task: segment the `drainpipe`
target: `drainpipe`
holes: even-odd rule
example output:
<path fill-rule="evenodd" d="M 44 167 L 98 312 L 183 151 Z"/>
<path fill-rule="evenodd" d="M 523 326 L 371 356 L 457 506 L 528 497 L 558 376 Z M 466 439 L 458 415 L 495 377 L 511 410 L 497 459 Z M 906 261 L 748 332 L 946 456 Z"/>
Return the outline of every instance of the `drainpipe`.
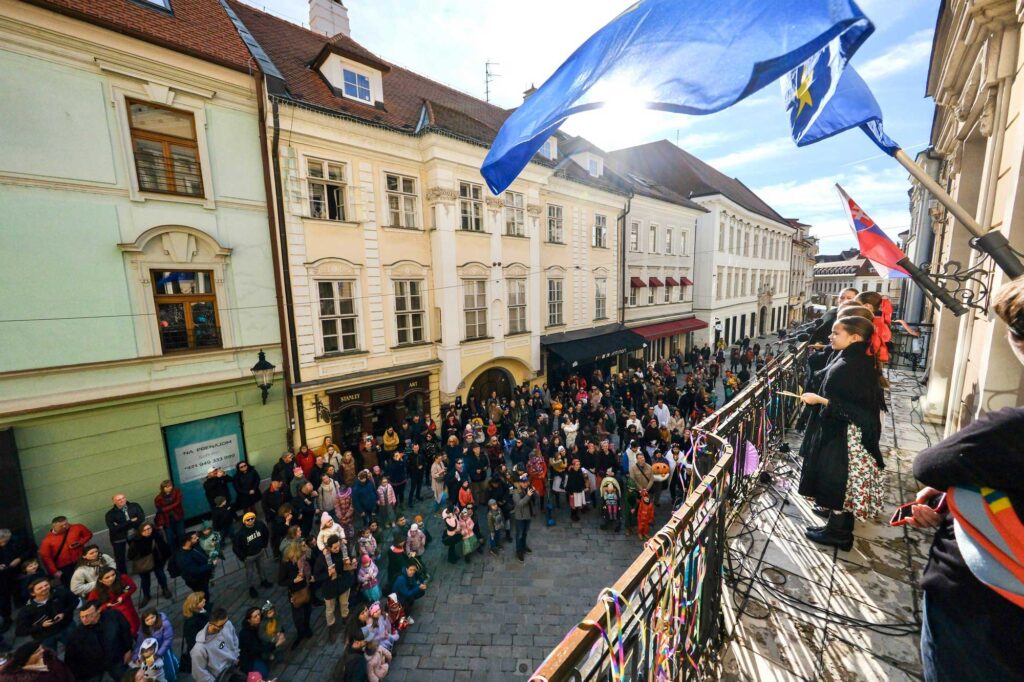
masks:
<path fill-rule="evenodd" d="M 274 205 L 270 212 L 271 249 L 278 300 L 284 303 L 283 307 L 279 305 L 279 323 L 282 341 L 287 347 L 283 353 L 286 388 L 286 413 L 290 415 L 288 424 L 289 444 L 293 445 L 292 436 L 297 422 L 301 442 L 305 442 L 305 426 L 301 398 L 293 395 L 292 387 L 296 379 L 299 362 L 294 317 L 294 304 L 291 283 L 284 210 L 283 189 L 281 181 L 279 148 L 280 134 L 278 103 L 275 99 L 272 103 L 273 117 L 273 138 L 269 146 L 272 168 L 268 166 L 266 154 L 262 155 L 268 206 Z M 267 91 L 263 74 L 257 70 L 259 98 L 260 139 L 264 149 L 268 149 L 266 132 L 267 128 L 266 103 Z"/>
<path fill-rule="evenodd" d="M 271 187 L 271 172 L 266 157 L 268 146 L 266 133 L 265 78 L 261 70 L 255 68 L 254 73 L 256 81 L 259 133 L 266 203 L 268 211 L 268 224 L 276 297 L 278 302 L 277 311 L 279 334 L 282 345 L 282 374 L 284 383 L 287 442 L 291 443 L 291 436 L 294 429 L 291 405 L 293 380 L 291 370 L 291 361 L 288 351 L 288 338 L 287 331 L 289 327 L 285 310 L 281 303 L 284 299 L 284 289 L 280 269 L 281 264 L 277 248 L 275 248 L 277 223 L 274 197 Z"/>
<path fill-rule="evenodd" d="M 625 291 L 627 235 L 626 228 L 627 218 L 631 209 L 631 203 L 634 193 L 631 189 L 627 197 L 626 204 L 623 212 L 619 216 L 619 220 L 621 224 L 619 244 L 620 244 L 620 284 L 619 307 L 618 316 L 620 324 L 624 324 L 624 320 L 626 296 Z"/>

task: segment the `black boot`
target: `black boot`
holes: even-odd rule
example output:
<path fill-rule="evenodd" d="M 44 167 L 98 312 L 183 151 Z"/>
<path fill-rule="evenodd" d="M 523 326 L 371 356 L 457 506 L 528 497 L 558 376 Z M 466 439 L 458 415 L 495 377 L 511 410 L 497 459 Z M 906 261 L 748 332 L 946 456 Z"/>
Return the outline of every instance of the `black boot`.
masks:
<path fill-rule="evenodd" d="M 830 512 L 829 509 L 815 504 L 812 508 L 812 513 L 822 518 L 828 519 Z"/>
<path fill-rule="evenodd" d="M 853 546 L 853 531 L 854 518 L 851 512 L 832 512 L 825 527 L 821 531 L 811 530 L 805 531 L 805 536 L 810 540 L 819 544 L 838 548 L 842 551 L 850 551 Z"/>

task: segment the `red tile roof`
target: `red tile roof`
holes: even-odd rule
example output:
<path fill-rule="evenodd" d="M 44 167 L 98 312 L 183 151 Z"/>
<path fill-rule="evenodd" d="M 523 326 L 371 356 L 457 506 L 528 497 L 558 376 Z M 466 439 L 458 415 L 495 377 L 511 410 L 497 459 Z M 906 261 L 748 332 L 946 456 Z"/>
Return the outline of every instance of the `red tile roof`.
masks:
<path fill-rule="evenodd" d="M 251 59 L 248 51 L 218 0 L 171 0 L 172 12 L 146 6 L 145 0 L 136 1 L 128 0 L 26 0 L 32 4 L 133 37 L 240 71 L 249 72 Z"/>

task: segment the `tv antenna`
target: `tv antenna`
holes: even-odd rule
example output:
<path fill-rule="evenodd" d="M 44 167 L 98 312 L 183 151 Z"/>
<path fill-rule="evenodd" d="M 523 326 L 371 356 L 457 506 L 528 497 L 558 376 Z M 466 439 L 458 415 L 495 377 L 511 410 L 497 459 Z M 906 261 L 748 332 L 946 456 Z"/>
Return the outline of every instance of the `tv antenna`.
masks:
<path fill-rule="evenodd" d="M 491 67 L 494 66 L 500 65 L 499 63 L 487 61 L 485 64 L 485 101 L 489 103 L 491 93 L 490 88 L 491 82 L 497 77 L 501 75 L 492 71 Z"/>

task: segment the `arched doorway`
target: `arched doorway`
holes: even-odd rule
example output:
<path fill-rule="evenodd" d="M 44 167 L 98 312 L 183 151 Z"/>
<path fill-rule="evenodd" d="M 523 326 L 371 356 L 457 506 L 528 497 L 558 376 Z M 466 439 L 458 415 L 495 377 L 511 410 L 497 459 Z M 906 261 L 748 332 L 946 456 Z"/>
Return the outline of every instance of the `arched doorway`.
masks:
<path fill-rule="evenodd" d="M 510 399 L 512 395 L 513 379 L 508 371 L 498 367 L 494 367 L 484 371 L 475 379 L 469 390 L 470 397 L 474 395 L 484 403 L 494 393 L 500 398 Z"/>
<path fill-rule="evenodd" d="M 759 336 L 764 336 L 766 333 L 766 329 L 767 307 L 761 306 L 759 314 Z"/>

